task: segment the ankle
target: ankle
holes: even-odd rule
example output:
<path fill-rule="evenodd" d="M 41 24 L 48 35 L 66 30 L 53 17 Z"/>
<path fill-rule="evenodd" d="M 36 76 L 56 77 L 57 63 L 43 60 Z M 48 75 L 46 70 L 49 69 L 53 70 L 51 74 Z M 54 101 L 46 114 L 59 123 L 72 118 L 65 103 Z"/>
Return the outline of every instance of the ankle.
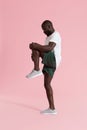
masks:
<path fill-rule="evenodd" d="M 38 68 L 34 68 L 34 70 L 39 71 L 41 69 Z"/>
<path fill-rule="evenodd" d="M 53 110 L 56 108 L 54 107 L 48 107 Z"/>

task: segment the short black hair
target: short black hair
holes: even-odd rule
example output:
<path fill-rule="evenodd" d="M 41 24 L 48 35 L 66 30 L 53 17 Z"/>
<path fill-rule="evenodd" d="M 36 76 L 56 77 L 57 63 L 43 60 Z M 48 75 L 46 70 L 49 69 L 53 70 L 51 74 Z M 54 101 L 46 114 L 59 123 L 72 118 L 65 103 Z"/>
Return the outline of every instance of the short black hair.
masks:
<path fill-rule="evenodd" d="M 44 22 L 43 20 L 42 26 L 41 24 L 42 28 L 46 25 L 48 25 L 53 26 L 52 22 L 49 20 L 45 20 Z"/>

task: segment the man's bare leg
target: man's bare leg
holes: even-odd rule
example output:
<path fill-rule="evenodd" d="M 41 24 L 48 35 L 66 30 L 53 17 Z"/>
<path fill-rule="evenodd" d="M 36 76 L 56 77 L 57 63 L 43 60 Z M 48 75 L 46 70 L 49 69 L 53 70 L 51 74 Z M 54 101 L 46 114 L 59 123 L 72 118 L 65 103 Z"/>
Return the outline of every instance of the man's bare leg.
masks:
<path fill-rule="evenodd" d="M 57 112 L 55 108 L 53 96 L 53 91 L 51 86 L 51 82 L 53 77 L 52 77 L 46 72 L 44 72 L 44 85 L 46 92 L 47 97 L 49 104 L 49 108 L 42 111 L 40 112 L 43 114 L 57 114 Z"/>
<path fill-rule="evenodd" d="M 32 50 L 32 52 L 31 56 L 32 60 L 34 63 L 34 70 L 38 70 L 36 71 L 40 70 L 39 65 L 39 55 L 40 57 L 39 51 L 35 50 Z"/>
<path fill-rule="evenodd" d="M 36 77 L 43 74 L 42 73 L 42 72 L 39 67 L 39 59 L 40 57 L 43 58 L 44 53 L 40 52 L 37 50 L 31 49 L 32 53 L 31 56 L 32 60 L 34 63 L 34 68 L 31 73 L 30 73 L 25 77 L 28 78 L 32 78 Z"/>
<path fill-rule="evenodd" d="M 48 100 L 49 104 L 49 108 L 53 110 L 55 109 L 53 95 L 53 91 L 51 86 L 51 82 L 53 77 L 51 77 L 46 71 L 44 74 L 44 85 L 46 92 L 46 93 Z"/>

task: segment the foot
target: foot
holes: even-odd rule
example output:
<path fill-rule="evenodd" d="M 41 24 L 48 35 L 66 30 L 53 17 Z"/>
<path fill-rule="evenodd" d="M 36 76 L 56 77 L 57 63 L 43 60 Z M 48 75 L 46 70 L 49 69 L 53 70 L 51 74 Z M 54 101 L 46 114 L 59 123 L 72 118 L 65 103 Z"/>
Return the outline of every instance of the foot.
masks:
<path fill-rule="evenodd" d="M 40 112 L 42 114 L 57 114 L 57 111 L 55 109 L 51 109 L 49 108 L 45 110 Z"/>
<path fill-rule="evenodd" d="M 42 75 L 42 71 L 41 70 L 37 71 L 36 70 L 32 70 L 32 72 L 27 75 L 26 74 L 26 78 L 34 78 L 38 76 Z"/>

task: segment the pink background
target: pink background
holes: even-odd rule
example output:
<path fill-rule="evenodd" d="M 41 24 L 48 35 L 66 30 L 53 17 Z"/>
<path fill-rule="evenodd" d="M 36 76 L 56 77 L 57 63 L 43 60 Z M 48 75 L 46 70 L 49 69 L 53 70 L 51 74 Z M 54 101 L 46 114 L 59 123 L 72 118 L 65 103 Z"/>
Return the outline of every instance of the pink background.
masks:
<path fill-rule="evenodd" d="M 0 2 L 0 130 L 61 130 L 87 130 L 87 70 L 87 0 L 60 0 L 62 1 L 56 0 L 22 0 L 4 0 Z M 54 96 L 56 108 L 58 111 L 58 115 L 54 116 L 40 115 L 39 111 L 44 109 L 48 107 L 48 103 L 46 97 L 45 91 L 43 85 L 43 76 L 33 79 L 26 79 L 25 76 L 27 74 L 32 70 L 33 66 L 30 56 L 31 52 L 28 48 L 29 43 L 33 41 L 37 42 L 41 44 L 44 44 L 45 35 L 43 33 L 41 29 L 41 23 L 46 19 L 50 19 L 54 24 L 55 29 L 60 32 L 62 39 L 62 60 L 61 64 L 57 70 L 54 77 L 52 84 L 54 92 Z"/>

